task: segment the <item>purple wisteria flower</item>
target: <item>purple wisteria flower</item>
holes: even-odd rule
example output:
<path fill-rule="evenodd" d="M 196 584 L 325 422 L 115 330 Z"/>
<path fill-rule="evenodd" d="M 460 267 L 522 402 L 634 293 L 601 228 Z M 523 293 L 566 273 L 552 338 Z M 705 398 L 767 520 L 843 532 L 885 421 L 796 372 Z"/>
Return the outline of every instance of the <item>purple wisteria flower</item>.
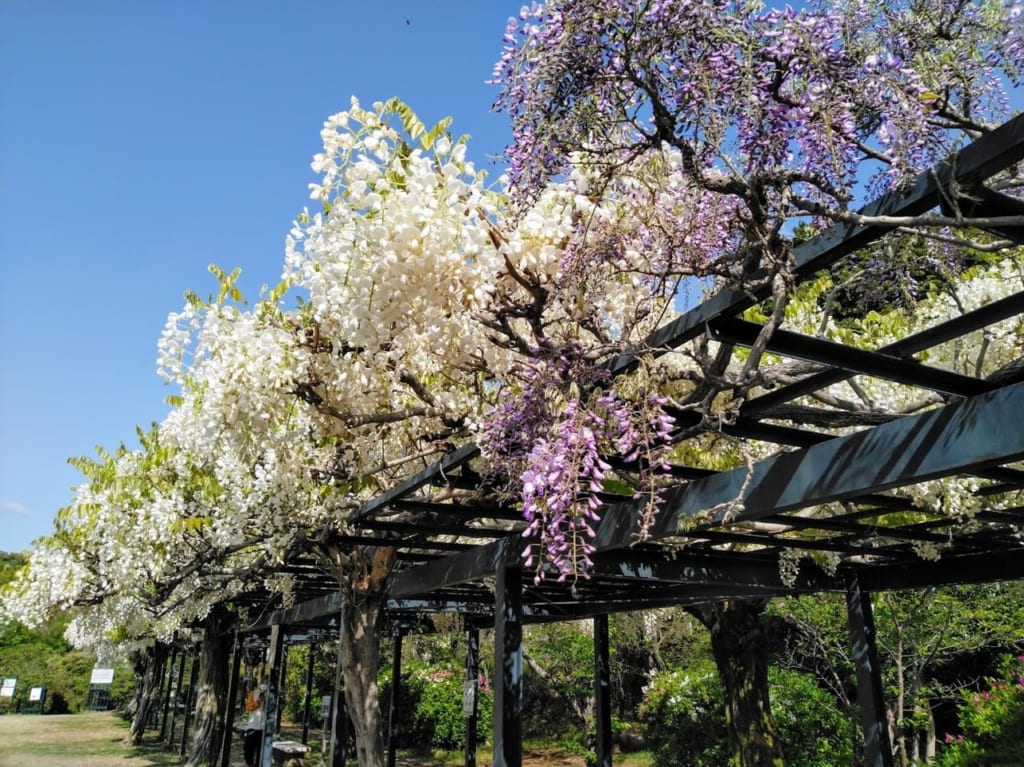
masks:
<path fill-rule="evenodd" d="M 647 498 L 652 516 L 659 496 L 654 472 L 667 467 L 665 456 L 675 422 L 663 409 L 665 398 L 653 393 L 638 405 L 591 384 L 608 378 L 605 373 L 564 357 L 532 360 L 522 391 L 516 395 L 507 394 L 488 420 L 481 443 L 494 471 L 502 470 L 519 490 L 523 517 L 528 523 L 524 536 L 532 541 L 525 554 L 525 565 L 533 571 L 537 582 L 549 575 L 559 581 L 587 576 L 606 483 L 612 473 L 611 460 L 633 465 L 641 481 L 636 490 L 637 497 Z"/>

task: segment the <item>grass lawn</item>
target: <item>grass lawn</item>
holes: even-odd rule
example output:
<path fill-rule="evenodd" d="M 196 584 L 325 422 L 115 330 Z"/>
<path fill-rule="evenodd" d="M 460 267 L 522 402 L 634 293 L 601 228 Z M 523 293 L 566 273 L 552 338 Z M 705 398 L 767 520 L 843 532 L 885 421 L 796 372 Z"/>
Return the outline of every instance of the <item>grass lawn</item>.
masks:
<path fill-rule="evenodd" d="M 8 714 L 0 716 L 0 767 L 177 767 L 182 763 L 177 755 L 166 752 L 157 744 L 145 743 L 139 748 L 128 748 L 120 743 L 128 730 L 128 724 L 113 712 L 89 712 L 70 715 L 30 715 Z"/>
<path fill-rule="evenodd" d="M 141 746 L 132 748 L 122 745 L 122 739 L 127 733 L 129 725 L 114 712 L 89 712 L 70 715 L 0 715 L 0 767 L 179 767 L 185 761 L 156 741 L 156 732 L 150 731 Z M 551 745 L 525 743 L 523 757 L 524 767 L 585 767 L 581 756 L 566 753 Z M 400 767 L 460 767 L 463 763 L 462 752 L 436 752 L 432 754 L 400 753 L 397 761 Z M 649 754 L 616 755 L 614 759 L 614 767 L 650 767 Z M 305 767 L 317 767 L 322 761 L 319 757 L 320 734 L 311 732 L 309 742 L 315 749 L 305 761 Z M 490 747 L 478 748 L 477 764 L 481 767 L 491 764 Z M 241 743 L 238 739 L 232 749 L 232 765 L 241 765 Z M 299 738 L 299 733 L 284 728 L 286 737 Z"/>

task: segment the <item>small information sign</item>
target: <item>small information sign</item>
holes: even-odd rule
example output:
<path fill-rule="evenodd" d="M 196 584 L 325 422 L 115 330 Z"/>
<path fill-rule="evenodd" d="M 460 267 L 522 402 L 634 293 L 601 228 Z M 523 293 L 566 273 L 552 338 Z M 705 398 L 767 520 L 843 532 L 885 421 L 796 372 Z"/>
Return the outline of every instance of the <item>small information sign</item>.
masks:
<path fill-rule="evenodd" d="M 476 711 L 476 702 L 477 684 L 475 680 L 467 680 L 464 682 L 463 701 L 463 713 L 466 718 L 472 717 Z"/>
<path fill-rule="evenodd" d="M 90 684 L 112 684 L 114 675 L 114 668 L 105 668 L 95 667 L 92 671 L 90 682 Z"/>
<path fill-rule="evenodd" d="M 4 678 L 0 687 L 0 697 L 13 698 L 17 684 L 17 678 Z"/>

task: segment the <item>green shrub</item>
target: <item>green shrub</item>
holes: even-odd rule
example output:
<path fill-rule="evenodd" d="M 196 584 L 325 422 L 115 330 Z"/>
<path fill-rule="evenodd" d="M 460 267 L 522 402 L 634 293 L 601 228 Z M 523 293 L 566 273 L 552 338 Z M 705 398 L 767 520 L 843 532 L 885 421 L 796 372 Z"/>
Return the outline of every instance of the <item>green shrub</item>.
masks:
<path fill-rule="evenodd" d="M 958 711 L 961 735 L 946 734 L 943 747 L 937 763 L 938 767 L 978 767 L 984 765 L 992 767 L 1009 767 L 1020 764 L 1021 755 L 1024 751 L 1024 655 L 1016 657 L 1010 656 L 1001 661 L 999 679 L 989 680 L 988 688 L 982 691 L 964 692 Z"/>
<path fill-rule="evenodd" d="M 333 643 L 318 643 L 297 645 L 289 647 L 283 695 L 284 717 L 287 721 L 298 723 L 302 722 L 305 711 L 306 699 L 306 689 L 309 655 L 313 653 L 313 674 L 310 707 L 311 726 L 322 726 L 321 717 L 321 697 L 330 694 L 333 687 L 336 658 L 336 650 Z"/>
<path fill-rule="evenodd" d="M 818 684 L 813 675 L 794 671 L 771 668 L 769 672 L 771 707 L 787 767 L 840 767 L 854 763 L 854 743 L 860 749 L 861 735 L 853 717 L 841 711 L 832 695 Z"/>
<path fill-rule="evenodd" d="M 528 626 L 524 632 L 524 649 L 533 661 L 523 665 L 523 705 L 522 728 L 525 736 L 538 738 L 575 739 L 583 746 L 592 735 L 593 723 L 581 712 L 586 712 L 594 695 L 594 646 L 592 636 L 578 623 L 558 623 L 539 626 Z M 544 672 L 536 674 L 535 666 Z"/>
<path fill-rule="evenodd" d="M 399 741 L 402 746 L 421 750 L 429 748 L 448 750 L 461 749 L 465 744 L 466 720 L 463 711 L 463 689 L 465 674 L 461 668 L 438 665 L 417 665 L 403 672 L 400 704 L 398 710 Z M 493 715 L 493 699 L 486 679 L 480 679 L 477 697 L 477 742 L 483 742 L 491 730 Z M 386 680 L 380 680 L 381 703 L 386 715 L 390 699 L 390 683 Z"/>
<path fill-rule="evenodd" d="M 48 696 L 46 709 L 47 713 L 67 713 L 81 711 L 85 706 L 91 673 L 95 663 L 95 656 L 78 651 L 71 651 L 55 660 L 49 671 L 47 682 Z"/>
<path fill-rule="evenodd" d="M 722 694 L 717 672 L 712 664 L 700 664 L 689 670 L 663 672 L 653 675 L 640 711 L 645 737 L 650 745 L 656 767 L 674 767 L 679 764 L 694 767 L 718 767 L 728 762 L 728 746 Z"/>
<path fill-rule="evenodd" d="M 722 689 L 713 664 L 703 663 L 685 671 L 662 672 L 653 677 L 641 710 L 645 736 L 651 747 L 656 766 L 718 767 L 729 762 L 729 750 Z M 792 671 L 771 669 L 769 677 L 772 711 L 787 767 L 836 767 L 852 763 L 855 732 L 854 722 L 839 710 L 832 696 L 818 685 L 812 676 Z"/>

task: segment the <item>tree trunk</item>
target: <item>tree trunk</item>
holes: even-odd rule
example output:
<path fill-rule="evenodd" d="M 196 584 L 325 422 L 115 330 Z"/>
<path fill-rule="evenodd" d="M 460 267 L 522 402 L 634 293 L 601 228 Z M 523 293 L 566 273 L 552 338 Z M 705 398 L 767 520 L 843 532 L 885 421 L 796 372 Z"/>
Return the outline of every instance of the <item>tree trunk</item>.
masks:
<path fill-rule="evenodd" d="M 382 717 L 377 682 L 377 675 L 386 596 L 386 583 L 395 562 L 394 549 L 387 547 L 357 547 L 346 551 L 335 549 L 329 552 L 335 565 L 342 597 L 341 646 L 344 689 L 349 718 L 354 729 L 356 758 L 359 767 L 385 767 L 385 757 Z"/>
<path fill-rule="evenodd" d="M 160 684 L 169 649 L 166 644 L 158 642 L 138 652 L 134 662 L 135 686 L 133 700 L 129 708 L 132 713 L 132 719 L 130 729 L 123 742 L 128 745 L 138 745 L 142 740 L 146 726 L 152 713 L 154 705 L 159 703 Z"/>
<path fill-rule="evenodd" d="M 781 767 L 784 763 L 770 708 L 768 678 L 768 644 L 761 621 L 766 600 L 731 600 L 688 608 L 710 631 L 712 650 L 725 694 L 725 707 L 731 754 L 730 764 L 734 767 Z"/>
<path fill-rule="evenodd" d="M 200 669 L 197 684 L 196 715 L 190 752 L 186 767 L 211 767 L 219 763 L 224 734 L 224 718 L 230 669 L 230 656 L 232 637 L 229 633 L 234 617 L 219 605 L 213 609 L 204 622 L 204 631 L 200 649 Z"/>
<path fill-rule="evenodd" d="M 897 692 L 894 708 L 895 732 L 895 743 L 897 756 L 901 767 L 909 767 L 909 760 L 907 750 L 906 715 L 906 696 L 904 656 L 901 625 L 897 622 L 896 626 L 897 642 L 894 654 Z"/>
<path fill-rule="evenodd" d="M 922 704 L 926 718 L 927 724 L 926 729 L 922 736 L 921 751 L 923 755 L 925 763 L 929 764 L 934 761 L 937 754 L 937 739 L 934 713 L 930 700 L 925 698 Z"/>

